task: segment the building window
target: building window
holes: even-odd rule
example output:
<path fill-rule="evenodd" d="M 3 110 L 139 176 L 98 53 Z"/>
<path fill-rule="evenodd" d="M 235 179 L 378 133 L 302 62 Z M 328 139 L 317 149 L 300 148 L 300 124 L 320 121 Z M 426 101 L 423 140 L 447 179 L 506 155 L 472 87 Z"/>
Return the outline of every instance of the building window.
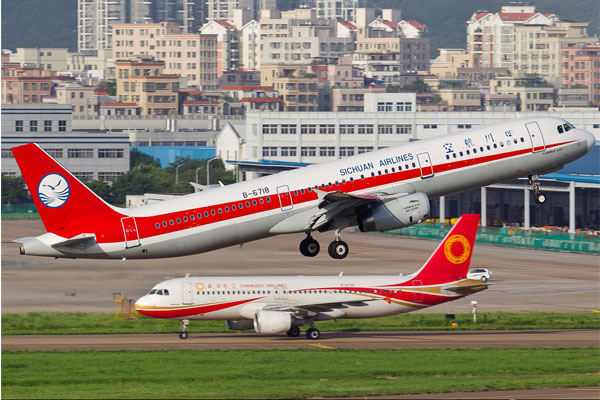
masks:
<path fill-rule="evenodd" d="M 316 125 L 301 125 L 301 134 L 315 134 L 316 132 Z"/>
<path fill-rule="evenodd" d="M 319 129 L 319 133 L 322 134 L 334 134 L 335 132 L 335 125 L 330 124 L 328 125 L 320 125 Z"/>
<path fill-rule="evenodd" d="M 45 132 L 49 132 L 52 131 L 52 121 L 50 120 L 45 120 L 44 123 L 44 130 Z"/>
<path fill-rule="evenodd" d="M 340 134 L 354 134 L 355 132 L 354 125 L 340 125 Z"/>
<path fill-rule="evenodd" d="M 29 131 L 32 132 L 37 132 L 38 122 L 39 121 L 31 120 L 30 123 Z"/>
<path fill-rule="evenodd" d="M 285 124 L 281 125 L 281 134 L 296 134 L 296 125 L 290 124 Z"/>
<path fill-rule="evenodd" d="M 281 156 L 287 157 L 290 156 L 296 156 L 297 152 L 296 151 L 296 147 L 281 147 Z"/>
<path fill-rule="evenodd" d="M 123 149 L 98 149 L 98 158 L 122 158 L 124 157 L 124 153 Z"/>
<path fill-rule="evenodd" d="M 93 158 L 94 156 L 94 150 L 92 149 L 68 149 L 68 158 Z"/>
<path fill-rule="evenodd" d="M 56 159 L 57 158 L 63 158 L 63 149 L 45 149 L 46 152 L 52 157 Z"/>
<path fill-rule="evenodd" d="M 73 175 L 78 179 L 84 181 L 92 181 L 93 179 L 93 172 L 73 172 Z"/>
<path fill-rule="evenodd" d="M 98 179 L 102 180 L 106 182 L 114 182 L 119 175 L 121 174 L 117 172 L 99 172 L 98 175 Z"/>
<path fill-rule="evenodd" d="M 277 156 L 277 147 L 272 147 L 266 146 L 264 147 L 263 148 L 263 154 L 262 152 L 263 157 L 273 156 Z"/>
<path fill-rule="evenodd" d="M 343 157 L 352 156 L 355 154 L 354 147 L 340 147 L 340 157 Z"/>
<path fill-rule="evenodd" d="M 335 147 L 320 147 L 319 150 L 319 156 L 324 157 L 331 157 L 335 156 Z"/>
<path fill-rule="evenodd" d="M 362 125 L 358 125 L 358 134 L 373 134 L 373 125 L 372 125 L 360 124 Z"/>
<path fill-rule="evenodd" d="M 62 132 L 66 131 L 67 123 L 66 125 L 67 121 L 65 120 L 59 120 L 58 123 L 59 121 L 58 127 L 58 131 Z"/>
<path fill-rule="evenodd" d="M 263 134 L 277 134 L 277 125 L 264 124 L 262 130 L 263 128 Z"/>
<path fill-rule="evenodd" d="M 397 125 L 396 128 L 396 134 L 412 134 L 412 127 L 411 125 L 403 124 L 401 125 Z"/>
<path fill-rule="evenodd" d="M 373 147 L 367 146 L 357 147 L 357 153 L 360 154 L 369 152 L 373 150 Z"/>
<path fill-rule="evenodd" d="M 312 157 L 316 156 L 316 147 L 302 147 L 301 150 L 301 155 L 304 156 L 308 156 Z"/>
<path fill-rule="evenodd" d="M 23 125 L 24 125 L 22 120 L 19 120 L 15 121 L 15 130 L 18 132 L 23 132 Z"/>
<path fill-rule="evenodd" d="M 1 158 L 14 158 L 14 156 L 11 150 L 12 149 L 2 149 Z"/>
<path fill-rule="evenodd" d="M 381 134 L 392 134 L 393 132 L 393 125 L 379 125 L 378 128 L 378 133 Z"/>

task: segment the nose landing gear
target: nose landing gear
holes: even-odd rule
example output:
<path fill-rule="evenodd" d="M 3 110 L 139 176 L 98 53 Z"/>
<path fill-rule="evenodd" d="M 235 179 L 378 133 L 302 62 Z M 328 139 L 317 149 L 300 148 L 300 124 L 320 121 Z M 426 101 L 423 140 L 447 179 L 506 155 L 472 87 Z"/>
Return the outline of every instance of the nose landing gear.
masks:
<path fill-rule="evenodd" d="M 535 201 L 538 204 L 543 204 L 546 202 L 546 198 L 545 194 L 541 193 L 539 189 L 539 179 L 538 175 L 531 175 L 527 178 L 529 178 L 529 182 L 532 186 L 534 191 L 534 195 Z"/>
<path fill-rule="evenodd" d="M 187 339 L 188 337 L 188 333 L 187 331 L 189 323 L 189 320 L 181 320 L 181 332 L 179 332 L 179 335 L 180 339 Z"/>

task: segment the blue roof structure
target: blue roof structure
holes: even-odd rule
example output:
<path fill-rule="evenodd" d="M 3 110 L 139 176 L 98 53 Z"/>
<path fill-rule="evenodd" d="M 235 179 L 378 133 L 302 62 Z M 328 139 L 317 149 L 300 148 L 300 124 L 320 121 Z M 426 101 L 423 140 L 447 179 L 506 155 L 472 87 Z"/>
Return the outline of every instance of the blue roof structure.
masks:
<path fill-rule="evenodd" d="M 197 160 L 203 160 L 212 158 L 216 156 L 216 146 L 132 146 L 131 149 L 136 149 L 142 153 L 158 159 L 162 168 L 166 167 L 175 162 L 178 157 L 185 158 L 189 157 L 189 158 Z"/>

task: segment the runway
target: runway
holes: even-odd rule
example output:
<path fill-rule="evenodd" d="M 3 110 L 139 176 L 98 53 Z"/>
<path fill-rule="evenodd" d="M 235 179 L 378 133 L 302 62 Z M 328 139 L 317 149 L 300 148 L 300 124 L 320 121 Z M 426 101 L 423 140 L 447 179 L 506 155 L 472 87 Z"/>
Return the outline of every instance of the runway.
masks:
<path fill-rule="evenodd" d="M 284 335 L 271 336 L 248 333 L 229 333 L 211 334 L 191 333 L 187 340 L 179 339 L 178 334 L 141 334 L 91 335 L 10 335 L 2 336 L 2 350 L 53 351 L 122 350 L 207 349 L 324 349 L 441 348 L 516 348 L 539 347 L 559 348 L 570 347 L 600 347 L 600 330 L 537 330 L 535 331 L 461 331 L 449 332 L 433 331 L 383 332 L 323 332 L 319 340 L 309 340 L 304 337 L 290 338 Z"/>
<path fill-rule="evenodd" d="M 419 269 L 438 245 L 440 241 L 414 239 L 378 234 L 366 234 L 344 231 L 342 237 L 351 246 L 347 259 L 334 260 L 323 251 L 316 258 L 306 258 L 299 254 L 298 244 L 305 236 L 301 234 L 282 235 L 197 255 L 168 259 L 134 260 L 110 260 L 58 259 L 19 255 L 17 244 L 10 242 L 17 238 L 42 234 L 45 230 L 40 220 L 3 220 L 2 225 L 2 313 L 54 311 L 59 312 L 114 312 L 113 292 L 124 292 L 127 298 L 138 299 L 158 282 L 189 273 L 193 276 L 262 275 L 337 275 L 343 271 L 345 275 L 360 274 L 409 274 Z M 600 258 L 596 255 L 567 253 L 475 244 L 471 267 L 486 267 L 494 271 L 490 289 L 469 297 L 418 312 L 455 313 L 471 312 L 470 300 L 478 300 L 478 311 L 533 311 L 584 312 L 600 308 Z M 323 249 L 333 238 L 333 233 L 327 232 L 314 234 Z"/>

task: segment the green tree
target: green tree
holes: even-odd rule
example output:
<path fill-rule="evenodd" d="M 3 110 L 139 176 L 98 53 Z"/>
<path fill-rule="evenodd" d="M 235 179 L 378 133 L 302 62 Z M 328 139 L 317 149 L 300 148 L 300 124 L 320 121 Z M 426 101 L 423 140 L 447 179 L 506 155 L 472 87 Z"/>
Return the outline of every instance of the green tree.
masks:
<path fill-rule="evenodd" d="M 111 189 L 111 186 L 106 182 L 102 180 L 93 180 L 85 183 L 92 191 L 107 202 L 111 204 L 114 202 L 114 194 Z"/>
<path fill-rule="evenodd" d="M 99 83 L 97 87 L 99 89 L 103 89 L 107 90 L 109 95 L 112 96 L 116 96 L 116 80 L 112 80 L 104 81 Z"/>
<path fill-rule="evenodd" d="M 130 170 L 141 165 L 154 165 L 160 168 L 160 162 L 155 158 L 140 151 L 136 149 L 132 149 L 130 152 Z"/>
<path fill-rule="evenodd" d="M 16 177 L 2 176 L 1 181 L 1 204 L 10 204 L 31 203 L 32 200 L 26 188 L 24 180 L 22 176 Z"/>

